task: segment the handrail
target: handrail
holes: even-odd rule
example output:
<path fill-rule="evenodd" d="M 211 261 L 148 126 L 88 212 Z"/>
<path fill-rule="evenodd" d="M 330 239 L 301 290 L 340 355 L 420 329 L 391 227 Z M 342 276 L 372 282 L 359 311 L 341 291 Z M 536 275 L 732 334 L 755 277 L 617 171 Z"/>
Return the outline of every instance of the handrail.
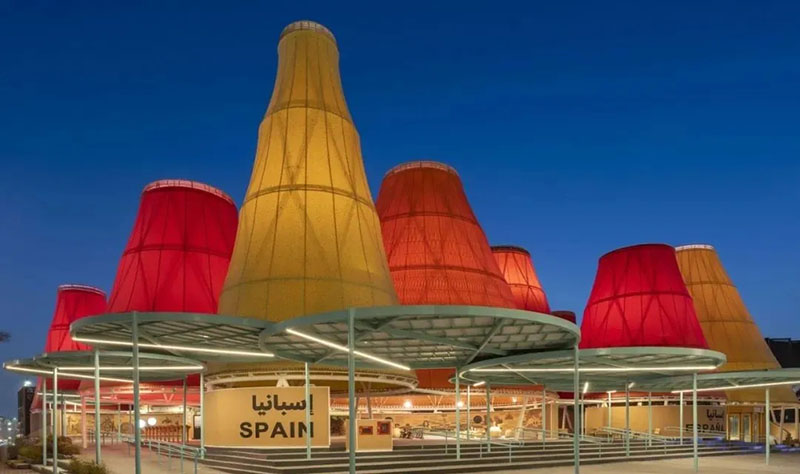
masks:
<path fill-rule="evenodd" d="M 193 459 L 194 465 L 194 473 L 197 474 L 198 470 L 198 461 L 205 458 L 206 449 L 173 442 L 158 441 L 160 440 L 145 439 L 147 440 L 141 440 L 141 446 L 146 446 L 152 453 L 154 444 L 158 455 L 166 454 L 169 460 L 170 470 L 173 455 L 180 458 L 181 468 L 181 472 L 183 472 L 183 464 L 184 458 L 188 455 Z M 133 435 L 123 434 L 120 439 L 128 444 L 130 455 L 130 445 L 135 444 L 135 439 Z"/>
<path fill-rule="evenodd" d="M 727 433 L 723 431 L 713 430 L 702 430 L 698 429 L 698 437 L 703 438 L 725 438 L 727 435 Z M 679 437 L 681 432 L 689 434 L 693 434 L 693 430 L 688 428 L 676 426 L 669 426 L 664 428 L 663 427 L 663 431 L 674 431 L 678 433 L 675 437 Z"/>

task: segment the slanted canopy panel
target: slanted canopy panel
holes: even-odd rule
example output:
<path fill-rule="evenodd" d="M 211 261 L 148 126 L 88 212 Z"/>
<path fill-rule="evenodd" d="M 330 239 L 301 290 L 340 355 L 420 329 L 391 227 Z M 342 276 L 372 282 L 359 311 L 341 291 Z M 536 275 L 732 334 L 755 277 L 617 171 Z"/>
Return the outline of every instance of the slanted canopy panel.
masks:
<path fill-rule="evenodd" d="M 727 355 L 727 363 L 719 370 L 724 371 L 743 371 L 780 368 L 780 366 L 765 341 L 762 334 L 746 307 L 738 291 L 726 271 L 715 249 L 709 245 L 696 244 L 677 247 L 678 265 L 694 303 L 698 318 L 709 347 Z M 729 399 L 739 401 L 759 401 L 764 399 L 763 390 L 737 390 L 728 392 Z M 773 389 L 773 400 L 779 402 L 791 402 L 796 401 L 790 387 L 780 386 Z"/>
<path fill-rule="evenodd" d="M 454 169 L 441 163 L 421 161 L 399 165 L 388 172 L 384 178 L 377 200 L 377 206 L 390 270 L 401 304 L 458 304 L 512 308 L 516 307 L 513 296 L 492 254 L 486 237 L 469 204 L 458 175 Z"/>
<path fill-rule="evenodd" d="M 278 46 L 278 69 L 271 101 L 259 129 L 258 142 L 251 180 L 242 206 L 234 254 L 221 298 L 219 313 L 281 322 L 299 316 L 347 308 L 396 304 L 396 298 L 387 266 L 377 217 L 364 170 L 358 133 L 348 110 L 340 78 L 338 49 L 333 35 L 326 27 L 313 22 L 303 21 L 290 24 L 282 33 Z"/>
<path fill-rule="evenodd" d="M 237 213 L 233 200 L 221 191 L 201 183 L 181 180 L 162 180 L 149 184 L 143 191 L 139 210 L 132 233 L 120 262 L 109 302 L 109 312 L 148 311 L 168 311 L 216 313 L 219 295 L 228 268 L 236 231 Z"/>
<path fill-rule="evenodd" d="M 618 249 L 601 257 L 592 291 L 583 318 L 581 348 L 623 347 L 638 346 L 662 346 L 704 348 L 708 347 L 697 319 L 693 304 L 679 271 L 673 247 L 662 244 L 645 244 Z"/>
<path fill-rule="evenodd" d="M 546 313 L 550 313 L 550 308 L 546 296 L 534 267 L 530 253 L 521 247 L 511 246 L 492 246 L 492 252 L 496 259 L 503 275 L 510 287 L 516 304 L 517 309 Z"/>
<path fill-rule="evenodd" d="M 87 346 L 73 340 L 69 334 L 70 325 L 75 321 L 81 318 L 104 313 L 106 309 L 106 297 L 104 292 L 97 288 L 81 285 L 62 285 L 58 287 L 56 305 L 44 348 L 44 353 L 63 351 L 71 351 L 88 350 Z"/>

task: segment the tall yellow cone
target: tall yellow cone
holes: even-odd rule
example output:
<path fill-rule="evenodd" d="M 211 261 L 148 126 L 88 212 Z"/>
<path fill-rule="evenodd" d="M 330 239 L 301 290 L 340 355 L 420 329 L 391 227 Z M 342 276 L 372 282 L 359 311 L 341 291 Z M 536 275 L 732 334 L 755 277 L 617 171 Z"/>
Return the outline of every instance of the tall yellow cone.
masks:
<path fill-rule="evenodd" d="M 331 32 L 322 25 L 307 20 L 288 25 L 280 35 L 278 70 L 271 100 L 260 128 L 254 168 L 242 208 L 233 255 L 219 304 L 219 313 L 279 321 L 298 316 L 353 307 L 396 304 L 396 296 L 386 261 L 378 218 L 365 175 L 358 135 L 345 101 L 339 73 L 337 43 Z"/>
<path fill-rule="evenodd" d="M 741 371 L 780 368 L 779 364 L 766 343 L 759 329 L 753 320 L 736 288 L 726 272 L 716 251 L 712 246 L 696 244 L 676 247 L 679 268 L 694 302 L 697 315 L 710 349 L 726 353 L 727 361 L 720 371 Z M 764 389 L 727 391 L 727 396 L 730 401 L 764 401 Z M 788 386 L 771 388 L 771 398 L 773 402 L 797 402 L 796 398 Z"/>

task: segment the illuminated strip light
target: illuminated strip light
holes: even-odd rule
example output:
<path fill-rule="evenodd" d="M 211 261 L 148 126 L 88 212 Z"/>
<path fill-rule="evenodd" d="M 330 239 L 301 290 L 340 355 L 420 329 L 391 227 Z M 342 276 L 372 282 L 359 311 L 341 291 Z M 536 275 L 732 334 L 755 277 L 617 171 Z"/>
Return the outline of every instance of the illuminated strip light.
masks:
<path fill-rule="evenodd" d="M 588 392 L 589 384 L 588 380 L 587 382 L 585 382 L 582 393 L 585 394 Z"/>
<path fill-rule="evenodd" d="M 286 332 L 293 335 L 310 340 L 331 348 L 344 352 L 349 352 L 349 347 L 335 343 L 291 329 L 286 329 Z M 408 371 L 411 371 L 410 367 L 387 360 L 358 350 L 353 350 L 353 354 L 386 365 Z"/>
<path fill-rule="evenodd" d="M 616 372 L 664 371 L 704 371 L 716 369 L 716 366 L 663 366 L 659 367 L 585 367 L 579 368 L 579 372 L 595 373 Z M 569 373 L 574 372 L 574 368 L 476 368 L 467 370 L 473 372 L 515 372 L 538 373 Z"/>
<path fill-rule="evenodd" d="M 4 365 L 4 369 L 12 371 L 19 372 L 33 373 L 45 375 L 52 375 L 53 371 L 26 368 L 13 365 Z M 59 372 L 59 375 L 65 378 L 85 379 L 94 380 L 93 376 L 63 372 Z M 99 380 L 128 383 L 132 383 L 133 380 L 108 377 L 99 377 Z"/>
<path fill-rule="evenodd" d="M 172 370 L 179 371 L 183 371 L 204 370 L 203 366 L 195 365 L 197 366 L 151 366 L 139 367 L 139 372 L 150 371 L 168 371 Z M 65 367 L 59 367 L 59 370 L 86 371 L 94 371 L 94 366 L 67 366 Z M 132 371 L 133 367 L 128 366 L 110 367 L 106 367 L 100 366 L 99 371 Z"/>
<path fill-rule="evenodd" d="M 485 385 L 486 382 L 485 381 L 481 381 L 471 385 L 474 387 L 479 387 Z"/>
<path fill-rule="evenodd" d="M 696 390 L 698 392 L 741 389 L 752 388 L 767 387 L 785 385 L 793 385 L 800 384 L 800 380 L 794 380 L 792 381 L 776 382 L 752 384 L 740 385 L 725 386 L 709 388 L 700 388 Z M 685 390 L 674 390 L 669 393 L 682 393 L 692 392 L 692 389 L 687 389 Z"/>
<path fill-rule="evenodd" d="M 142 348 L 193 352 L 226 355 L 236 355 L 256 357 L 274 357 L 274 354 L 266 352 L 243 351 L 224 349 L 218 349 L 202 347 L 173 345 L 145 343 L 139 343 L 138 346 Z M 117 345 L 121 346 L 132 347 L 134 343 L 124 341 L 100 339 L 80 337 L 73 337 L 72 339 L 79 342 L 85 342 L 91 344 Z"/>

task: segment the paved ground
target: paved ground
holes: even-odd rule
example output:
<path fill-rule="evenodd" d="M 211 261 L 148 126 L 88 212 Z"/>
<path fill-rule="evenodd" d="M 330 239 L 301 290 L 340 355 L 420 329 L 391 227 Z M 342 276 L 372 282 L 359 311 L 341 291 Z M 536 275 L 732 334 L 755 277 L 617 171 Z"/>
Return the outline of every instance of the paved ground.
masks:
<path fill-rule="evenodd" d="M 700 466 L 699 473 L 704 474 L 789 474 L 800 473 L 800 453 L 772 453 L 769 466 L 765 466 L 765 459 L 764 454 L 705 457 L 699 458 Z M 624 473 L 647 474 L 695 474 L 691 458 L 646 462 L 635 462 L 588 465 L 581 467 L 581 474 L 617 474 Z M 532 470 L 499 471 L 495 474 L 520 474 L 524 473 L 539 474 L 570 474 L 575 473 L 573 467 L 562 467 Z"/>
<path fill-rule="evenodd" d="M 800 453 L 781 453 L 772 455 L 770 466 L 765 466 L 763 454 L 710 457 L 700 458 L 700 474 L 800 474 Z M 647 474 L 694 474 L 691 458 L 645 462 L 614 463 L 582 466 L 581 472 L 587 474 L 619 474 L 624 473 Z M 104 461 L 113 474 L 134 474 L 133 459 L 124 445 L 113 445 L 103 447 Z M 168 461 L 145 449 L 142 452 L 143 472 L 149 474 L 176 474 L 180 472 L 178 460 L 173 460 L 170 468 Z M 532 470 L 493 471 L 497 474 L 573 474 L 573 467 L 561 467 Z M 3 465 L 0 468 L 1 474 L 28 474 L 33 471 L 12 470 Z M 210 474 L 221 474 L 220 472 L 200 465 L 197 473 Z M 189 473 L 193 471 L 193 464 L 185 460 L 185 472 Z M 83 455 L 91 459 L 95 453 L 90 449 Z"/>

